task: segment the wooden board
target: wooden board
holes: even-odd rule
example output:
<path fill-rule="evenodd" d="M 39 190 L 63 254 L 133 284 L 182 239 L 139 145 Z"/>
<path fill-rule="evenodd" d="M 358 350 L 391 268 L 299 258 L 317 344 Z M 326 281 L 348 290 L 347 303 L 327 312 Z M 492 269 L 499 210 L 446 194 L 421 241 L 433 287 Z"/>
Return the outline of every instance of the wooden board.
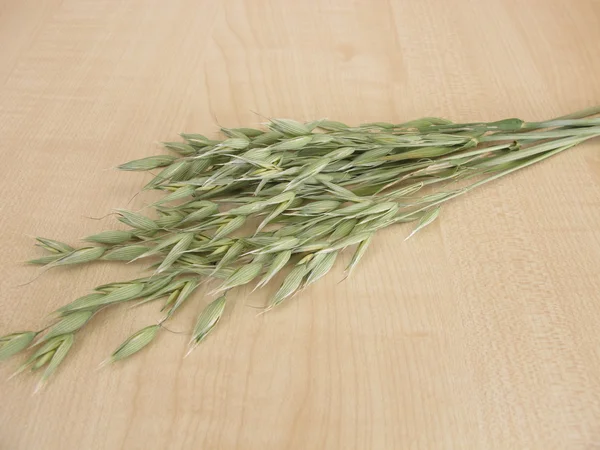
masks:
<path fill-rule="evenodd" d="M 443 208 L 440 220 L 406 243 L 409 226 L 393 227 L 380 234 L 352 279 L 338 285 L 347 254 L 330 275 L 281 308 L 259 318 L 249 305 L 261 305 L 266 293 L 238 292 L 220 327 L 195 353 L 183 360 L 188 336 L 162 332 L 153 346 L 125 363 L 97 371 L 98 364 L 128 335 L 160 317 L 154 306 L 142 310 L 118 309 L 95 318 L 43 394 L 31 396 L 37 378 L 25 375 L 0 384 L 0 449 L 34 449 L 593 449 L 600 446 L 600 142 L 596 140 L 460 198 Z M 135 276 L 140 268 L 102 264 L 55 270 L 20 288 L 39 272 L 19 262 L 40 254 L 32 245 L 32 234 L 71 241 L 114 225 L 114 218 L 91 220 L 127 203 L 148 177 L 108 169 L 124 161 L 160 152 L 158 140 L 175 140 L 181 130 L 215 134 L 219 126 L 257 126 L 261 115 L 308 120 L 325 117 L 355 124 L 368 121 L 400 121 L 431 115 L 466 121 L 520 117 L 528 121 L 549 118 L 600 103 L 600 4 L 595 0 L 457 0 L 304 0 L 5 0 L 0 2 L 0 150 L 3 175 L 0 180 L 0 334 L 39 327 L 49 312 L 99 284 Z M 207 298 L 198 294 L 171 328 L 187 331 Z M 0 365 L 0 377 L 7 378 L 17 366 L 19 358 Z M 129 206 L 142 207 L 149 197 L 138 197 Z"/>

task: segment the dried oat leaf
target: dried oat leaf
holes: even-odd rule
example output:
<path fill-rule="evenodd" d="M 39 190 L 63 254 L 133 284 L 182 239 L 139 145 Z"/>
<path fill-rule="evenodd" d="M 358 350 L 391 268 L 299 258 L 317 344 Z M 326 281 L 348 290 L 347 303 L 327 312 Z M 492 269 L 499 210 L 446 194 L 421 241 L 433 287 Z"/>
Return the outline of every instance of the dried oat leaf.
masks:
<path fill-rule="evenodd" d="M 405 240 L 407 240 L 419 231 L 425 227 L 433 222 L 439 215 L 440 208 L 439 206 L 426 211 L 425 213 L 420 219 L 416 227 Z"/>
<path fill-rule="evenodd" d="M 229 220 L 218 229 L 212 239 L 214 241 L 215 241 L 229 235 L 244 225 L 246 221 L 246 216 L 237 216 Z"/>
<path fill-rule="evenodd" d="M 259 275 L 262 270 L 263 265 L 260 263 L 253 262 L 244 265 L 231 274 L 215 292 L 221 292 L 239 286 L 244 285 L 250 282 Z"/>
<path fill-rule="evenodd" d="M 358 246 L 349 264 L 346 269 L 346 278 L 348 278 L 351 274 L 354 269 L 359 263 L 370 244 L 374 235 L 375 234 L 371 234 L 371 235 L 362 241 Z"/>
<path fill-rule="evenodd" d="M 139 297 L 144 289 L 144 283 L 132 282 L 118 288 L 107 294 L 97 295 L 92 294 L 81 298 L 72 303 L 61 308 L 62 312 L 78 311 L 95 310 L 101 307 L 117 303 L 133 300 Z"/>
<path fill-rule="evenodd" d="M 351 245 L 357 244 L 368 238 L 373 232 L 367 231 L 357 233 L 353 233 L 346 237 L 334 242 L 325 250 L 322 252 L 330 252 L 343 249 Z"/>
<path fill-rule="evenodd" d="M 284 280 L 280 288 L 270 302 L 266 309 L 269 310 L 277 306 L 287 298 L 296 292 L 299 288 L 303 280 L 307 273 L 308 269 L 306 264 L 299 264 L 293 268 Z"/>
<path fill-rule="evenodd" d="M 255 234 L 259 233 L 265 227 L 276 218 L 279 216 L 291 206 L 294 200 L 294 196 L 286 202 L 280 203 L 261 223 L 257 226 Z"/>
<path fill-rule="evenodd" d="M 192 243 L 194 239 L 194 233 L 185 233 L 180 239 L 178 243 L 174 245 L 170 252 L 166 255 L 156 271 L 156 273 L 160 273 L 165 271 L 189 248 Z"/>
<path fill-rule="evenodd" d="M 269 147 L 272 151 L 280 151 L 297 150 L 303 148 L 309 144 L 312 140 L 312 136 L 302 136 L 292 139 L 285 140 L 274 144 Z"/>
<path fill-rule="evenodd" d="M 159 253 L 163 250 L 168 247 L 173 246 L 180 242 L 184 235 L 177 233 L 175 233 L 170 236 L 163 236 L 160 241 L 156 241 L 156 245 L 149 249 L 145 252 L 138 256 L 133 259 L 134 260 L 145 258 L 155 255 Z"/>
<path fill-rule="evenodd" d="M 141 350 L 153 341 L 160 327 L 159 325 L 152 325 L 141 329 L 128 338 L 112 353 L 107 362 L 112 363 L 127 358 Z"/>
<path fill-rule="evenodd" d="M 308 204 L 298 209 L 296 213 L 298 215 L 318 215 L 328 213 L 338 208 L 341 203 L 339 201 L 331 200 L 324 200 L 320 201 L 316 201 Z"/>
<path fill-rule="evenodd" d="M 193 280 L 187 281 L 177 296 L 175 302 L 169 311 L 167 317 L 169 317 L 174 314 L 174 313 L 200 284 L 200 278 Z"/>
<path fill-rule="evenodd" d="M 102 256 L 105 251 L 104 247 L 87 247 L 72 251 L 61 258 L 48 264 L 47 267 L 54 267 L 66 265 L 79 264 L 87 263 L 96 260 Z"/>
<path fill-rule="evenodd" d="M 232 245 L 227 247 L 227 251 L 226 252 L 216 266 L 214 272 L 219 271 L 223 267 L 235 261 L 243 252 L 245 248 L 245 244 L 243 240 L 237 239 Z"/>
<path fill-rule="evenodd" d="M 277 253 L 285 250 L 289 250 L 295 248 L 299 244 L 300 240 L 297 238 L 289 236 L 290 237 L 284 237 L 276 238 L 275 241 L 249 253 L 254 254 L 258 254 Z"/>
<path fill-rule="evenodd" d="M 148 183 L 144 186 L 143 190 L 152 189 L 166 181 L 181 174 L 185 171 L 189 170 L 189 166 L 185 160 L 179 160 L 166 167 Z"/>
<path fill-rule="evenodd" d="M 135 160 L 129 162 L 118 166 L 119 170 L 132 171 L 145 171 L 154 169 L 159 167 L 163 167 L 171 164 L 175 161 L 176 157 L 169 155 L 156 155 L 158 156 L 153 156 Z"/>
<path fill-rule="evenodd" d="M 209 204 L 202 207 L 191 213 L 184 218 L 181 223 L 196 222 L 200 221 L 216 214 L 219 212 L 219 208 L 217 204 L 209 202 L 205 202 Z"/>
<path fill-rule="evenodd" d="M 255 145 L 270 145 L 276 143 L 280 139 L 284 137 L 284 135 L 278 131 L 270 131 L 262 134 L 252 139 L 252 143 Z"/>
<path fill-rule="evenodd" d="M 37 334 L 36 332 L 28 331 L 24 332 L 19 332 L 0 337 L 0 361 L 4 360 L 17 353 L 27 348 L 33 340 Z"/>
<path fill-rule="evenodd" d="M 221 318 L 223 314 L 226 304 L 226 296 L 222 295 L 213 301 L 201 311 L 197 319 L 192 335 L 189 346 L 188 354 L 213 330 Z"/>
<path fill-rule="evenodd" d="M 347 236 L 352 232 L 358 221 L 356 218 L 350 218 L 352 219 L 347 219 L 340 223 L 336 228 L 332 234 L 330 235 L 329 240 L 336 241 L 343 238 Z"/>
<path fill-rule="evenodd" d="M 329 131 L 344 131 L 350 128 L 349 126 L 343 123 L 335 121 L 325 120 L 321 120 L 318 125 L 319 128 Z"/>
<path fill-rule="evenodd" d="M 58 254 L 53 254 L 44 256 L 26 261 L 27 264 L 38 265 L 46 265 L 55 261 L 63 257 L 65 255 L 60 254 L 56 253 Z"/>
<path fill-rule="evenodd" d="M 129 231 L 113 230 L 109 230 L 93 235 L 88 236 L 83 239 L 84 241 L 103 244 L 119 244 L 125 242 L 129 240 L 133 237 L 133 233 Z"/>
<path fill-rule="evenodd" d="M 331 163 L 331 159 L 327 158 L 323 158 L 308 165 L 302 170 L 298 176 L 291 181 L 286 188 L 286 192 L 287 191 L 293 190 L 307 180 L 317 175 Z"/>
<path fill-rule="evenodd" d="M 142 215 L 134 212 L 121 209 L 116 210 L 120 216 L 118 220 L 134 228 L 139 230 L 152 231 L 158 229 L 158 225 L 154 221 L 149 218 Z"/>
<path fill-rule="evenodd" d="M 142 245 L 128 245 L 130 246 L 119 247 L 108 251 L 103 255 L 101 259 L 109 261 L 132 261 L 136 259 L 151 249 L 149 247 Z"/>
<path fill-rule="evenodd" d="M 40 342 L 45 342 L 55 337 L 75 332 L 85 325 L 93 315 L 94 311 L 81 310 L 73 312 L 66 315 L 59 321 L 49 329 Z"/>
<path fill-rule="evenodd" d="M 49 361 L 38 385 L 36 388 L 36 392 L 40 390 L 62 362 L 67 355 L 72 346 L 74 342 L 74 334 L 68 334 L 63 336 L 60 344 L 53 353 L 52 357 Z"/>
<path fill-rule="evenodd" d="M 334 264 L 338 254 L 338 252 L 331 252 L 327 253 L 317 254 L 314 259 L 312 259 L 308 266 L 309 273 L 306 281 L 305 286 L 307 286 L 313 283 L 325 275 L 330 271 Z"/>
<path fill-rule="evenodd" d="M 290 119 L 271 119 L 270 123 L 268 124 L 269 128 L 291 136 L 301 136 L 305 135 L 310 134 L 310 130 L 303 124 L 294 120 Z"/>
<path fill-rule="evenodd" d="M 67 253 L 71 252 L 76 249 L 62 242 L 46 238 L 40 237 L 35 237 L 39 244 L 36 244 L 52 252 L 63 253 Z"/>
<path fill-rule="evenodd" d="M 292 254 L 292 250 L 285 250 L 277 254 L 270 265 L 266 273 L 257 285 L 255 289 L 262 287 L 268 283 L 280 270 L 284 268 L 287 263 L 290 259 Z"/>
<path fill-rule="evenodd" d="M 163 142 L 163 145 L 167 148 L 174 151 L 179 154 L 185 156 L 193 155 L 197 150 L 191 145 L 178 142 Z"/>
<path fill-rule="evenodd" d="M 186 185 L 178 188 L 170 194 L 166 196 L 154 203 L 154 205 L 158 205 L 175 201 L 180 200 L 193 195 L 197 189 L 193 186 L 189 185 Z"/>
<path fill-rule="evenodd" d="M 103 298 L 108 294 L 96 292 L 98 293 L 92 293 L 78 298 L 72 302 L 68 304 L 63 306 L 55 311 L 56 313 L 61 314 L 70 313 L 71 311 L 89 309 L 93 310 L 99 307 L 98 300 Z"/>
<path fill-rule="evenodd" d="M 254 202 L 243 205 L 232 209 L 223 214 L 246 216 L 258 213 L 265 209 L 268 205 L 261 201 L 254 201 Z"/>

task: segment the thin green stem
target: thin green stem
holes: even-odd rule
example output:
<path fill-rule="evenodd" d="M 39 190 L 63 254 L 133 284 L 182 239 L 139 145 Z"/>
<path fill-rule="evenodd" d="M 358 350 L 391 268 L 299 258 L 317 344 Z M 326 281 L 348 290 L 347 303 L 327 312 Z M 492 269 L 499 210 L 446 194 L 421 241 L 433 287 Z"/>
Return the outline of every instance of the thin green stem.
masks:
<path fill-rule="evenodd" d="M 600 105 L 596 105 L 570 114 L 569 114 L 558 117 L 551 120 L 560 120 L 579 119 L 600 114 Z"/>
<path fill-rule="evenodd" d="M 537 133 L 527 132 L 529 133 L 505 134 L 499 133 L 479 138 L 479 142 L 487 142 L 503 140 L 538 140 L 562 137 L 575 136 L 581 136 L 596 135 L 600 134 L 600 126 L 596 127 L 591 127 L 575 128 L 552 130 Z"/>
<path fill-rule="evenodd" d="M 464 194 L 475 188 L 508 175 L 516 171 L 532 165 L 570 148 L 589 138 L 585 138 L 546 152 L 534 158 L 530 159 L 515 167 L 510 168 L 474 183 L 439 200 L 430 203 L 422 207 L 396 217 L 393 222 L 400 222 L 415 214 L 419 213 L 441 204 Z"/>
<path fill-rule="evenodd" d="M 508 153 L 492 158 L 483 164 L 488 167 L 504 163 L 511 162 L 530 157 L 571 144 L 577 144 L 598 135 L 599 134 L 581 137 L 579 136 L 574 136 L 545 142 L 517 151 Z"/>
<path fill-rule="evenodd" d="M 580 119 L 559 119 L 541 122 L 530 122 L 523 124 L 523 129 L 529 129 L 527 128 L 536 129 L 550 128 L 561 127 L 580 127 L 593 126 L 600 125 L 600 118 L 595 118 L 586 120 Z"/>
<path fill-rule="evenodd" d="M 452 161 L 451 160 L 480 155 L 492 152 L 509 148 L 513 143 L 505 143 L 507 144 L 502 144 L 488 147 L 481 149 L 465 152 L 457 154 L 453 154 L 435 160 L 436 164 L 438 162 Z"/>

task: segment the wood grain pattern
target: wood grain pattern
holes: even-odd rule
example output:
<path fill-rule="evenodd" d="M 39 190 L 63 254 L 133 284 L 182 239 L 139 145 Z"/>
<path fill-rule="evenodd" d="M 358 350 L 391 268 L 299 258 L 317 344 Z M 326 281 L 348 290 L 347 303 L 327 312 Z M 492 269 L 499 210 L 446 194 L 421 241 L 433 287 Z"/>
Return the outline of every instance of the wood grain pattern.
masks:
<path fill-rule="evenodd" d="M 351 280 L 338 285 L 343 265 L 283 308 L 260 317 L 248 305 L 260 304 L 265 294 L 240 291 L 218 330 L 184 362 L 186 336 L 164 333 L 150 349 L 126 362 L 97 372 L 96 365 L 130 333 L 156 320 L 155 309 L 122 310 L 95 318 L 43 395 L 31 396 L 35 378 L 27 376 L 0 383 L 0 449 L 36 449 L 591 449 L 600 446 L 600 144 L 596 140 L 474 192 L 444 207 L 439 221 L 405 244 L 406 225 L 382 231 Z M 517 116 L 529 120 L 548 118 L 600 103 L 600 4 L 595 0 L 457 0 L 302 0 L 5 0 L 0 2 L 0 145 L 3 175 L 0 179 L 0 333 L 37 327 L 50 311 L 101 283 L 134 276 L 139 268 L 102 264 L 54 271 L 25 286 L 37 271 L 18 263 L 35 255 L 30 234 L 61 238 L 72 241 L 112 225 L 114 219 L 88 220 L 125 205 L 147 178 L 106 169 L 124 161 L 156 153 L 158 140 L 174 140 L 180 131 L 217 132 L 217 122 L 227 126 L 253 125 L 262 120 L 253 113 L 306 120 L 323 117 L 354 123 L 379 120 L 400 121 L 433 114 L 463 121 Z M 197 295 L 173 328 L 187 330 L 205 299 Z M 0 377 L 8 377 L 19 361 L 0 365 Z M 134 208 L 149 199 L 136 198 Z"/>

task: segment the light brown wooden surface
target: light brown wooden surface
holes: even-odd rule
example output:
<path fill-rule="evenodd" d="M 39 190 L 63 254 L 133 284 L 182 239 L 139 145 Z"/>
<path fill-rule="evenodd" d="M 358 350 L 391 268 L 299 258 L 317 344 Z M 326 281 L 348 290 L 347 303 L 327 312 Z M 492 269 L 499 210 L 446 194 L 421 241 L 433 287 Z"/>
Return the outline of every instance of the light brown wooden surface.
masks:
<path fill-rule="evenodd" d="M 381 232 L 353 278 L 339 285 L 343 262 L 328 276 L 280 309 L 259 317 L 247 304 L 260 305 L 266 293 L 238 292 L 221 326 L 185 361 L 186 336 L 164 333 L 146 350 L 125 363 L 96 371 L 98 365 L 127 335 L 159 318 L 155 306 L 141 310 L 117 309 L 92 321 L 43 395 L 31 396 L 36 377 L 26 375 L 0 384 L 0 449 L 9 449 L 593 449 L 600 446 L 600 144 L 596 140 L 460 198 L 444 208 L 439 221 L 406 243 L 407 225 Z M 133 277 L 139 268 L 101 264 L 52 271 L 25 287 L 14 287 L 31 279 L 38 271 L 19 262 L 37 255 L 30 234 L 71 241 L 114 225 L 113 219 L 88 220 L 124 206 L 148 177 L 105 169 L 127 160 L 160 152 L 157 140 L 174 140 L 181 131 L 217 133 L 216 120 L 226 126 L 255 125 L 262 120 L 253 113 L 304 120 L 326 117 L 351 123 L 380 120 L 401 121 L 433 114 L 461 121 L 520 117 L 527 120 L 550 118 L 600 103 L 600 4 L 595 0 L 459 0 L 307 0 L 303 1 L 249 0 L 5 0 L 0 3 L 0 209 L 0 334 L 38 327 L 49 312 L 101 283 Z M 172 328 L 185 331 L 206 299 L 197 295 Z M 17 367 L 18 357 L 0 366 L 2 380 Z M 132 207 L 141 207 L 149 197 L 136 199 Z"/>

